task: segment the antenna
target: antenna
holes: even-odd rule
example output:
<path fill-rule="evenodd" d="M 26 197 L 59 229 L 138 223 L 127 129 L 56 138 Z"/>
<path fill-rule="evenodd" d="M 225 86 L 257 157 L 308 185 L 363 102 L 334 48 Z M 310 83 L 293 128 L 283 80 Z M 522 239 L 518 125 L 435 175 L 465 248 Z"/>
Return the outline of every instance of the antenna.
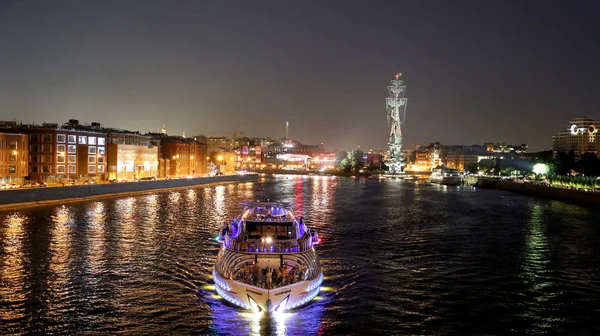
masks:
<path fill-rule="evenodd" d="M 286 121 L 286 134 L 285 138 L 286 140 L 289 139 L 289 121 Z"/>

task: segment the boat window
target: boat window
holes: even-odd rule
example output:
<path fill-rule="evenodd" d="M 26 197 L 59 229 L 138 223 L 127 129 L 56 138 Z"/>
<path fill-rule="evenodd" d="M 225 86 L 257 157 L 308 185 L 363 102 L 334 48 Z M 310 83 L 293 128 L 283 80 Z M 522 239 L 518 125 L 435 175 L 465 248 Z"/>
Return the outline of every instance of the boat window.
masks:
<path fill-rule="evenodd" d="M 293 239 L 293 223 L 291 222 L 278 223 L 252 222 L 246 221 L 246 229 L 249 239 L 257 239 L 262 237 L 263 235 L 277 237 L 277 239 Z"/>

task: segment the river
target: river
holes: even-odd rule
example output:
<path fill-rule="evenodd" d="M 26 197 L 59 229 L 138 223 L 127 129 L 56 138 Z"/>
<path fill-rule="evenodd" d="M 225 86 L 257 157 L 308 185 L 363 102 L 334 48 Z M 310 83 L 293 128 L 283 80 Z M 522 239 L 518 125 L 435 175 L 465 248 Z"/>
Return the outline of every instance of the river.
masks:
<path fill-rule="evenodd" d="M 513 334 L 544 334 L 548 333 L 599 334 L 600 270 L 600 212 L 579 206 L 494 190 L 442 186 L 408 181 L 304 176 L 280 176 L 251 182 L 202 187 L 137 196 L 35 208 L 0 213 L 0 334 L 28 334 L 37 333 L 103 335 L 117 333 L 154 335 L 167 334 L 234 335 L 259 334 L 294 335 Z M 239 202 L 259 199 L 294 201 L 297 205 L 297 213 L 304 216 L 308 225 L 318 230 L 323 242 L 317 247 L 326 277 L 320 295 L 306 308 L 277 317 L 259 317 L 230 307 L 217 296 L 210 277 L 219 245 L 213 239 L 218 229 L 241 211 Z"/>

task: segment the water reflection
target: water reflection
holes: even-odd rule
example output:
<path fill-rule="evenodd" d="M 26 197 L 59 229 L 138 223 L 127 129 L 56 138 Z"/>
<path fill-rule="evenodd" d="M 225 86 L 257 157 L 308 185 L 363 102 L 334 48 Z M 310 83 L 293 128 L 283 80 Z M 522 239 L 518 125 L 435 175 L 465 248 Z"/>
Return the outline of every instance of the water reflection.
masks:
<path fill-rule="evenodd" d="M 597 334 L 596 304 L 600 297 L 600 251 L 598 247 L 600 214 L 596 211 L 492 190 L 449 188 L 447 193 L 434 185 L 394 180 L 355 180 L 340 178 L 284 176 L 259 182 L 217 186 L 30 209 L 26 211 L 0 214 L 0 334 L 178 334 L 246 335 L 250 334 L 325 335 L 374 334 L 495 334 L 553 332 L 569 334 Z M 279 318 L 256 318 L 222 302 L 208 284 L 219 245 L 212 239 L 218 227 L 238 215 L 241 209 L 237 202 L 265 199 L 296 201 L 310 225 L 317 229 L 324 242 L 317 248 L 326 277 L 321 300 Z"/>
<path fill-rule="evenodd" d="M 232 307 L 220 300 L 212 298 L 210 303 L 213 313 L 214 320 L 213 321 L 214 330 L 217 335 L 313 335 L 317 335 L 321 326 L 321 322 L 324 304 L 320 301 L 314 301 L 309 305 L 303 309 L 294 311 L 269 315 L 242 311 Z"/>
<path fill-rule="evenodd" d="M 549 249 L 546 233 L 546 228 L 544 215 L 542 207 L 539 203 L 531 205 L 531 212 L 527 227 L 526 236 L 526 243 L 520 276 L 523 280 L 527 287 L 524 294 L 529 297 L 524 306 L 525 310 L 520 316 L 532 320 L 532 332 L 543 330 L 553 330 L 555 324 L 561 321 L 556 318 L 547 318 L 544 316 L 552 315 L 550 301 L 560 294 L 556 288 L 556 284 L 552 280 L 552 272 L 548 255 Z"/>
<path fill-rule="evenodd" d="M 0 251 L 4 252 L 0 254 L 0 322 L 6 323 L 8 328 L 17 324 L 19 320 L 28 317 L 25 309 L 26 295 L 25 284 L 22 280 L 25 274 L 23 246 L 24 242 L 24 226 L 27 222 L 27 218 L 18 213 L 14 213 L 6 216 L 0 226 Z M 15 328 L 15 333 L 19 328 Z"/>

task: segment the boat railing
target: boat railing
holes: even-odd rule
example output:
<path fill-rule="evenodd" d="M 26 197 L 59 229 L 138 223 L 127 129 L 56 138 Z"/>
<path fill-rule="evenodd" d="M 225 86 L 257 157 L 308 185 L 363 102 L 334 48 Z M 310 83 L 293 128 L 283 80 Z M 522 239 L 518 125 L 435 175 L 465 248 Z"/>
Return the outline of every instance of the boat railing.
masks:
<path fill-rule="evenodd" d="M 271 281 L 267 281 L 267 265 L 263 263 L 257 264 L 253 254 L 237 254 L 228 250 L 224 250 L 218 261 L 216 267 L 217 271 L 226 278 L 243 283 L 267 289 L 272 289 L 282 287 L 301 281 L 314 279 L 320 275 L 321 271 L 317 255 L 312 251 L 296 254 L 284 254 L 280 258 L 272 259 L 272 261 L 278 260 L 278 263 L 272 263 L 272 274 Z"/>
<path fill-rule="evenodd" d="M 270 243 L 259 240 L 245 240 L 241 237 L 233 238 L 227 233 L 223 242 L 226 247 L 237 252 L 249 252 L 272 253 L 278 253 L 301 252 L 312 249 L 314 242 L 310 235 L 305 235 L 298 239 L 280 240 L 276 240 Z"/>

